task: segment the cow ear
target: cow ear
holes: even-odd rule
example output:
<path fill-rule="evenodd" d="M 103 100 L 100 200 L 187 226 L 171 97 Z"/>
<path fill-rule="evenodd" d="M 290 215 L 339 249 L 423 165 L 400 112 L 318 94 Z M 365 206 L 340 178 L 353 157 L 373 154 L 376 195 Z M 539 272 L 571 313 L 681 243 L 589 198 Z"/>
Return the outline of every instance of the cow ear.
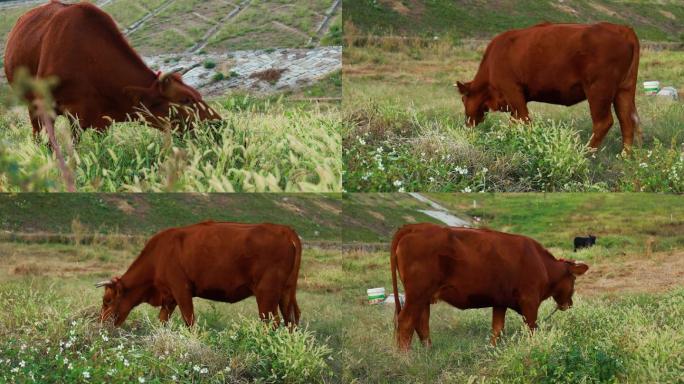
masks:
<path fill-rule="evenodd" d="M 146 101 L 150 100 L 152 91 L 148 88 L 135 86 L 128 86 L 123 89 L 124 94 L 132 101 L 133 105 L 137 106 L 141 104 L 147 104 Z"/>
<path fill-rule="evenodd" d="M 469 94 L 470 90 L 470 83 L 463 83 L 459 81 L 457 81 L 456 85 L 460 93 L 465 96 Z"/>
<path fill-rule="evenodd" d="M 571 264 L 570 269 L 571 273 L 576 276 L 578 276 L 582 275 L 589 269 L 588 265 L 580 262 L 575 263 Z"/>

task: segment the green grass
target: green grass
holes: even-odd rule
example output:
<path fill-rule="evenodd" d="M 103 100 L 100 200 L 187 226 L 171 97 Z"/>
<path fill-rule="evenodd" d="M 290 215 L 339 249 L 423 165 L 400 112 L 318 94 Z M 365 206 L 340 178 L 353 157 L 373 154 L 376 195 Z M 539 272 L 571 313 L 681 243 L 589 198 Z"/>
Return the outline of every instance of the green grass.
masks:
<path fill-rule="evenodd" d="M 656 195 L 637 193 L 512 193 L 502 194 L 424 193 L 423 195 L 445 207 L 454 215 L 471 223 L 476 226 L 529 236 L 552 250 L 556 256 L 573 258 L 573 237 L 591 234 L 598 236 L 598 246 L 589 250 L 582 251 L 582 258 L 589 260 L 598 260 L 617 257 L 627 254 L 643 255 L 646 251 L 648 242 L 652 241 L 651 251 L 673 252 L 684 248 L 684 207 L 681 203 L 681 197 L 676 195 Z M 439 222 L 419 211 L 431 208 L 404 193 L 353 193 L 343 195 L 342 206 L 342 240 L 345 244 L 366 243 L 383 243 L 385 250 L 397 229 L 406 224 L 420 222 Z"/>
<path fill-rule="evenodd" d="M 137 122 L 117 123 L 103 135 L 88 129 L 81 137 L 67 161 L 76 178 L 77 189 L 81 191 L 124 192 L 148 191 L 239 192 L 291 191 L 330 192 L 340 191 L 341 171 L 340 114 L 335 106 L 318 107 L 302 103 L 291 105 L 278 98 L 260 98 L 247 95 L 231 95 L 213 104 L 224 118 L 218 125 L 200 124 L 190 133 L 179 135 L 163 133 Z M 45 138 L 38 145 L 33 141 L 29 122 L 23 108 L 0 114 L 0 191 L 61 191 L 64 186 Z M 65 143 L 70 139 L 66 119 L 59 119 L 56 129 Z"/>
<path fill-rule="evenodd" d="M 186 225 L 206 220 L 248 222 L 270 222 L 291 225 L 306 241 L 338 241 L 341 229 L 338 215 L 342 207 L 341 197 L 337 194 L 207 194 L 98 194 L 85 193 L 75 194 L 40 194 L 22 193 L 18 194 L 0 194 L 0 231 L 19 233 L 67 234 L 72 232 L 76 221 L 80 232 L 87 234 L 99 233 L 107 235 L 118 234 L 148 236 L 168 227 Z"/>
<path fill-rule="evenodd" d="M 546 247 L 554 248 L 558 257 L 572 257 L 572 241 L 575 236 L 584 236 L 591 234 L 598 236 L 598 247 L 581 256 L 586 259 L 617 256 L 627 253 L 644 254 L 648 238 L 654 238 L 653 251 L 672 251 L 684 248 L 684 207 L 681 203 L 681 195 L 656 195 L 633 193 L 573 193 L 551 194 L 526 193 L 514 194 L 453 194 L 431 193 L 428 197 L 463 217 L 473 219 L 477 217 L 479 225 L 513 233 L 521 234 L 534 238 Z"/>
<path fill-rule="evenodd" d="M 637 146 L 631 156 L 621 156 L 621 137 L 617 119 L 597 154 L 589 154 L 585 147 L 590 138 L 592 125 L 587 102 L 569 107 L 530 103 L 532 125 L 519 125 L 511 122 L 507 113 L 490 113 L 484 123 L 474 128 L 466 127 L 460 95 L 451 85 L 457 81 L 471 80 L 475 73 L 484 48 L 482 44 L 453 45 L 444 41 L 432 43 L 408 40 L 390 39 L 345 47 L 343 76 L 344 108 L 343 157 L 346 166 L 343 184 L 347 191 L 442 191 L 446 192 L 491 191 L 635 191 L 684 192 L 684 159 L 682 155 L 684 104 L 638 95 L 637 100 L 644 140 L 643 146 Z M 681 51 L 643 49 L 638 82 L 653 79 L 681 88 L 679 81 L 684 73 Z"/>
<path fill-rule="evenodd" d="M 313 35 L 325 12 L 332 5 L 332 1 L 321 0 L 309 1 L 258 0 L 250 2 L 250 5 L 219 29 L 218 33 L 209 40 L 208 49 L 222 51 L 228 49 L 254 49 L 266 47 L 304 47 Z M 332 36 L 324 41 L 323 45 L 333 45 L 337 40 Z"/>
<path fill-rule="evenodd" d="M 681 26 L 684 19 L 684 4 L 675 0 L 670 0 L 654 2 L 649 0 L 624 1 L 618 0 L 584 0 L 560 3 L 554 0 L 518 0 L 514 2 L 491 0 L 476 2 L 440 0 L 432 1 L 402 1 L 350 0 L 345 3 L 343 11 L 345 21 L 351 21 L 364 33 L 383 35 L 388 34 L 397 34 L 428 37 L 439 36 L 456 40 L 466 37 L 487 37 L 509 29 L 527 27 L 544 21 L 586 23 L 602 21 L 632 25 L 642 39 L 658 41 L 684 41 Z"/>
<path fill-rule="evenodd" d="M 509 313 L 503 339 L 495 349 L 488 345 L 490 310 L 460 311 L 442 303 L 431 307 L 432 349 L 426 350 L 415 343 L 407 356 L 395 351 L 393 340 L 393 307 L 364 305 L 365 289 L 372 286 L 389 286 L 388 253 L 345 252 L 305 248 L 298 297 L 302 312 L 302 329 L 290 335 L 286 330 L 268 331 L 256 323 L 256 306 L 253 297 L 233 305 L 194 299 L 198 325 L 189 331 L 182 326 L 179 314 L 175 314 L 169 327 L 158 326 L 157 311 L 146 305 L 136 308 L 120 330 L 98 325 L 96 319 L 102 292 L 92 287 L 92 282 L 122 271 L 130 262 L 138 246 L 113 250 L 103 246 L 63 245 L 0 243 L 2 271 L 0 275 L 0 358 L 2 381 L 14 382 L 29 381 L 32 374 L 38 381 L 85 381 L 131 382 L 143 377 L 148 382 L 201 382 L 273 382 L 268 378 L 277 373 L 279 382 L 362 382 L 387 383 L 482 382 L 502 383 L 563 382 L 677 382 L 684 362 L 683 338 L 684 292 L 680 289 L 669 293 L 587 297 L 581 289 L 575 294 L 575 307 L 540 323 L 540 329 L 531 337 L 517 314 Z M 553 304 L 545 303 L 541 309 L 542 319 L 552 310 Z M 61 271 L 73 271 L 69 277 L 59 277 Z M 29 257 L 41 261 L 26 265 Z"/>

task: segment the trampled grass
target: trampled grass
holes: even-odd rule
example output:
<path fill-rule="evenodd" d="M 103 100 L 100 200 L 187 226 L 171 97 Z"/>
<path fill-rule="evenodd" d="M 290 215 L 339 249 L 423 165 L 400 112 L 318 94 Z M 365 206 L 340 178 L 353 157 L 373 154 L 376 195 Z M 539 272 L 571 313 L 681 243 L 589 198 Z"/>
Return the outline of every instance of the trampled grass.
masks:
<path fill-rule="evenodd" d="M 393 307 L 365 305 L 365 288 L 390 285 L 387 252 L 343 252 L 305 247 L 298 293 L 304 328 L 294 333 L 268 331 L 256 321 L 256 305 L 252 297 L 234 305 L 195 299 L 198 326 L 189 330 L 182 325 L 176 312 L 169 327 L 161 327 L 156 319 L 157 311 L 146 305 L 136 308 L 120 330 L 96 323 L 102 292 L 91 283 L 124 270 L 140 245 L 114 249 L 102 246 L 0 243 L 0 306 L 0 361 L 2 380 L 11 382 L 65 380 L 76 382 L 164 382 L 173 380 L 184 383 L 247 382 L 314 382 L 441 383 L 464 382 L 518 383 L 547 382 L 677 382 L 684 359 L 683 344 L 684 293 L 681 289 L 662 292 L 607 295 L 578 286 L 574 308 L 540 322 L 540 330 L 530 337 L 518 314 L 509 312 L 503 339 L 495 349 L 488 344 L 491 311 L 487 310 L 460 311 L 444 304 L 433 305 L 431 312 L 432 349 L 426 350 L 414 342 L 413 351 L 406 355 L 395 351 L 392 334 Z M 44 268 L 34 268 L 25 261 L 26 257 L 39 258 Z M 549 301 L 541 307 L 542 319 L 554 308 Z"/>
<path fill-rule="evenodd" d="M 214 104 L 224 118 L 219 124 L 201 124 L 190 133 L 175 135 L 160 132 L 141 123 L 118 123 L 103 134 L 90 130 L 85 131 L 71 151 L 67 144 L 67 163 L 75 175 L 77 188 L 81 191 L 124 192 L 192 191 L 199 192 L 267 192 L 288 191 L 333 192 L 341 190 L 341 163 L 340 114 L 335 106 L 322 106 L 303 103 L 289 103 L 280 98 L 261 99 L 248 95 L 232 95 Z M 0 118 L 0 167 L 3 171 L 0 177 L 0 191 L 59 191 L 64 189 L 52 152 L 48 150 L 45 137 L 38 145 L 32 138 L 31 127 L 24 108 L 17 108 L 3 112 Z M 60 119 L 56 127 L 64 145 L 70 142 L 69 128 L 66 119 Z"/>
<path fill-rule="evenodd" d="M 592 125 L 587 102 L 568 107 L 529 103 L 533 122 L 528 125 L 512 122 L 506 113 L 490 113 L 484 123 L 474 128 L 466 127 L 461 98 L 452 83 L 471 80 L 475 73 L 484 48 L 482 43 L 455 45 L 445 41 L 430 42 L 389 37 L 375 40 L 354 35 L 354 25 L 349 25 L 344 57 L 343 82 L 344 104 L 343 158 L 346 165 L 343 184 L 346 191 L 431 191 L 460 192 L 493 191 L 639 191 L 684 192 L 684 156 L 683 152 L 684 103 L 639 95 L 637 99 L 644 145 L 636 146 L 632 154 L 621 153 L 621 138 L 617 118 L 598 152 L 592 154 L 586 149 Z M 662 85 L 673 85 L 682 92 L 682 52 L 644 48 L 642 52 L 639 81 L 658 79 Z"/>

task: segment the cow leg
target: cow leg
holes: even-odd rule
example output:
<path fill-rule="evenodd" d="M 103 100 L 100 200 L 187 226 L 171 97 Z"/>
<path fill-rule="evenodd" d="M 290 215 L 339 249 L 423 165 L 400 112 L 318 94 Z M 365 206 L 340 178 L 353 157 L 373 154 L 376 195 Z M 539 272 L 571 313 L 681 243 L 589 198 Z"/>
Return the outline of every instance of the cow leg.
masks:
<path fill-rule="evenodd" d="M 431 341 L 429 333 L 430 304 L 426 304 L 420 314 L 420 317 L 417 325 L 416 330 L 421 341 L 426 348 L 431 348 Z"/>
<path fill-rule="evenodd" d="M 36 143 L 40 143 L 40 139 L 41 125 L 39 119 L 36 115 L 36 114 L 32 107 L 30 105 L 29 110 L 29 114 L 30 120 L 33 130 L 33 138 Z"/>
<path fill-rule="evenodd" d="M 505 92 L 507 104 L 510 106 L 510 112 L 513 118 L 520 121 L 527 123 L 530 121 L 529 115 L 529 111 L 527 107 L 527 102 L 524 95 L 520 89 L 510 89 Z"/>
<path fill-rule="evenodd" d="M 397 343 L 399 348 L 404 351 L 408 351 L 410 348 L 413 335 L 420 318 L 423 307 L 422 305 L 416 305 L 407 299 L 405 307 L 401 311 L 398 316 Z M 429 303 L 424 305 L 430 305 Z"/>
<path fill-rule="evenodd" d="M 613 104 L 620 126 L 622 134 L 623 145 L 623 149 L 629 151 L 633 143 L 635 132 L 637 133 L 637 140 L 640 144 L 642 139 L 639 127 L 638 115 L 634 101 L 635 95 L 633 90 L 619 90 L 615 98 Z"/>
<path fill-rule="evenodd" d="M 299 321 L 300 313 L 299 307 L 298 307 L 295 294 L 291 291 L 295 288 L 288 288 L 281 296 L 279 304 L 280 311 L 284 319 L 285 323 L 288 328 L 298 325 Z"/>
<path fill-rule="evenodd" d="M 496 346 L 497 340 L 501 332 L 504 327 L 505 321 L 505 316 L 507 308 L 505 307 L 493 307 L 492 326 L 492 331 L 491 342 L 492 346 Z"/>
<path fill-rule="evenodd" d="M 162 323 L 166 324 L 170 318 L 175 309 L 176 305 L 176 303 L 172 301 L 167 303 L 166 302 L 162 304 L 162 307 L 159 314 L 159 319 Z"/>
<path fill-rule="evenodd" d="M 187 326 L 193 326 L 195 321 L 194 313 L 194 309 L 192 299 L 192 295 L 185 289 L 181 287 L 181 288 L 172 289 L 172 292 L 174 299 L 178 306 L 180 310 L 184 320 Z"/>
<path fill-rule="evenodd" d="M 604 95 L 593 95 L 590 91 L 587 95 L 591 113 L 593 125 L 593 130 L 591 139 L 589 143 L 589 147 L 596 149 L 600 145 L 614 121 L 610 107 L 612 97 L 607 97 Z"/>
<path fill-rule="evenodd" d="M 522 314 L 525 322 L 528 326 L 533 333 L 535 329 L 536 331 L 537 326 L 536 322 L 538 314 L 539 302 L 534 300 L 527 300 L 520 303 L 521 314 Z"/>
<path fill-rule="evenodd" d="M 258 307 L 260 318 L 264 321 L 273 321 L 273 326 L 278 327 L 280 323 L 280 319 L 278 313 L 278 309 L 281 296 L 281 292 L 274 292 L 273 286 L 268 284 L 263 284 L 263 281 L 268 281 L 271 279 L 264 279 L 260 285 L 255 291 L 255 295 Z"/>

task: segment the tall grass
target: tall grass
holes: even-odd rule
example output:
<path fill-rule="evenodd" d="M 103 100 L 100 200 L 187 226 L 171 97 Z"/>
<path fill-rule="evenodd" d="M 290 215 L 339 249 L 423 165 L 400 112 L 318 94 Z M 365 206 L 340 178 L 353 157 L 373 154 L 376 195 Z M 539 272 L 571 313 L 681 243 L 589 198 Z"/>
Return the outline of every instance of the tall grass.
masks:
<path fill-rule="evenodd" d="M 300 105 L 287 105 L 281 99 L 270 102 L 257 102 L 250 96 L 239 95 L 223 100 L 223 107 L 217 107 L 224 118 L 219 124 L 199 124 L 193 131 L 179 135 L 159 131 L 137 122 L 118 123 L 102 134 L 89 129 L 83 133 L 71 153 L 67 153 L 67 162 L 75 173 L 77 187 L 80 191 L 125 192 L 189 191 L 208 192 L 270 192 L 289 191 L 328 192 L 341 190 L 341 172 L 340 115 L 332 108 L 305 107 Z M 44 141 L 35 144 L 31 134 L 31 126 L 22 112 L 5 112 L 0 117 L 0 191 L 58 191 L 63 189 L 53 158 Z M 62 142 L 72 139 L 66 120 L 59 120 L 57 128 Z"/>

